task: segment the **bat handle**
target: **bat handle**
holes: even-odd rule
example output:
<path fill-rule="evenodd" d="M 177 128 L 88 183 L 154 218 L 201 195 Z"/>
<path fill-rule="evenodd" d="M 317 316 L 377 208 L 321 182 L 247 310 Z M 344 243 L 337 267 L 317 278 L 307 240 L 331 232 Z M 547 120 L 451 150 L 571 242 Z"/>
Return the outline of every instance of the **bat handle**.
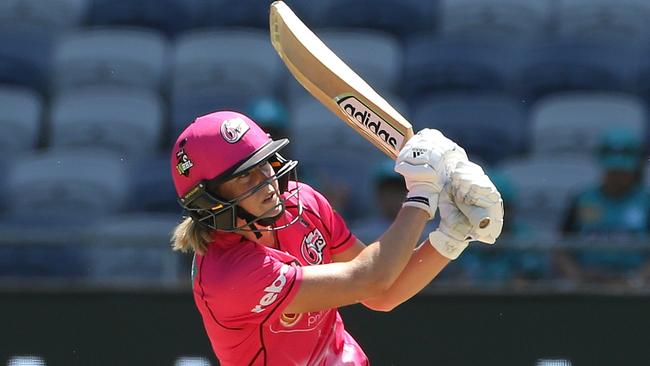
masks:
<path fill-rule="evenodd" d="M 483 207 L 474 206 L 468 205 L 461 203 L 455 203 L 459 209 L 468 219 L 471 225 L 479 230 L 483 229 L 487 229 L 491 223 L 491 219 L 487 209 Z"/>

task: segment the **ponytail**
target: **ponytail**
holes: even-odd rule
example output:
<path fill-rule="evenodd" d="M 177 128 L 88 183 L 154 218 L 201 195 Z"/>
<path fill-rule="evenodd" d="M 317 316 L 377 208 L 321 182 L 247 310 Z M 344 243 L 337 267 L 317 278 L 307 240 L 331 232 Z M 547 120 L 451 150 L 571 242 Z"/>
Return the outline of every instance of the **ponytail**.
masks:
<path fill-rule="evenodd" d="M 190 217 L 186 217 L 183 221 L 176 226 L 172 234 L 171 242 L 173 250 L 185 253 L 192 251 L 200 255 L 204 255 L 210 242 L 212 241 L 212 230 L 202 225 L 201 225 Z"/>

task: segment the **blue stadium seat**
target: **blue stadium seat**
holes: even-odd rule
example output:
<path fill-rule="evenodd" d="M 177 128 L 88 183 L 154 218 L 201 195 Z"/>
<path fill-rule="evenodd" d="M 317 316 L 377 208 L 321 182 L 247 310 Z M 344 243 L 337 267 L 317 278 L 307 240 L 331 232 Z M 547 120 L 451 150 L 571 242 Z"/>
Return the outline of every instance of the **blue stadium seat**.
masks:
<path fill-rule="evenodd" d="M 103 151 L 79 149 L 75 150 L 61 150 L 21 156 L 8 162 L 7 195 L 9 215 L 27 218 L 33 225 L 41 220 L 60 220 L 64 218 L 90 219 L 121 210 L 127 194 L 127 180 L 125 166 L 119 155 Z"/>
<path fill-rule="evenodd" d="M 203 15 L 200 24 L 204 27 L 252 27 L 268 29 L 269 19 L 269 6 L 270 2 L 266 2 L 257 0 L 218 0 L 214 1 L 208 1 L 204 2 L 202 11 Z"/>
<path fill-rule="evenodd" d="M 88 16 L 90 25 L 124 25 L 153 28 L 172 36 L 193 26 L 196 21 L 195 17 L 200 11 L 201 2 L 197 0 L 93 0 Z"/>
<path fill-rule="evenodd" d="M 557 6 L 557 33 L 563 36 L 602 37 L 616 36 L 630 38 L 646 38 L 650 31 L 650 25 L 647 20 L 650 15 L 650 3 L 644 0 L 622 0 L 618 1 L 604 0 L 559 0 Z"/>
<path fill-rule="evenodd" d="M 516 0 L 441 0 L 441 33 L 448 35 L 457 34 L 478 35 L 497 35 L 509 37 L 535 37 L 543 35 L 548 30 L 551 14 L 551 0 L 522 1 Z"/>
<path fill-rule="evenodd" d="M 509 89 L 511 80 L 516 72 L 522 44 L 509 39 L 488 37 L 484 38 L 451 37 L 441 38 L 434 34 L 426 34 L 412 37 L 408 40 L 405 52 L 403 92 L 411 99 L 427 94 L 438 92 L 446 92 L 454 90 L 469 91 L 503 91 Z"/>
<path fill-rule="evenodd" d="M 366 28 L 386 31 L 397 35 L 404 36 L 421 31 L 433 31 L 437 7 L 437 1 L 406 0 L 400 1 L 398 5 L 392 0 L 331 0 L 326 2 L 326 6 L 323 12 L 324 26 L 344 28 Z"/>
<path fill-rule="evenodd" d="M 620 39 L 568 39 L 564 38 L 540 43 L 535 45 L 525 54 L 520 74 L 519 85 L 521 94 L 530 99 L 536 99 L 550 93 L 559 91 L 582 90 L 595 90 L 626 91 L 632 89 L 631 77 L 638 71 L 639 51 L 640 47 L 634 41 L 624 42 Z"/>
<path fill-rule="evenodd" d="M 46 28 L 42 28 L 30 26 L 9 26 L 2 24 L 0 28 L 0 83 L 18 84 L 46 93 L 48 89 L 51 57 L 54 43 L 56 36 Z"/>
<path fill-rule="evenodd" d="M 180 214 L 154 214 L 150 212 L 142 213 L 118 214 L 109 216 L 100 221 L 95 222 L 91 227 L 93 234 L 93 246 L 86 249 L 88 253 L 87 265 L 88 269 L 88 279 L 94 283 L 166 283 L 179 279 L 181 263 L 179 256 L 169 249 L 169 236 L 180 219 Z"/>
<path fill-rule="evenodd" d="M 381 93 L 394 93 L 401 77 L 403 58 L 403 52 L 399 40 L 391 34 L 369 30 L 344 31 L 328 30 L 317 33 L 323 42 L 349 66 L 376 90 Z"/>
<path fill-rule="evenodd" d="M 4 0 L 0 2 L 0 24 L 8 24 L 31 25 L 48 28 L 53 31 L 64 30 L 81 24 L 85 16 L 87 9 L 89 0 L 50 0 L 46 1 L 38 0 Z"/>
<path fill-rule="evenodd" d="M 177 38 L 173 53 L 173 60 L 172 87 L 173 93 L 198 92 L 208 91 L 258 95 L 263 94 L 273 94 L 279 86 L 282 64 L 268 38 L 268 31 L 248 28 L 235 30 L 225 29 L 213 29 L 203 30 L 186 33 Z"/>
<path fill-rule="evenodd" d="M 75 148 L 88 147 L 109 149 L 122 153 L 125 158 L 154 154 L 162 142 L 163 128 L 163 105 L 158 94 L 140 90 L 116 88 L 84 88 L 63 93 L 54 99 L 50 118 L 51 128 L 50 145 L 55 148 Z"/>
<path fill-rule="evenodd" d="M 167 45 L 163 35 L 155 31 L 143 29 L 115 28 L 102 28 L 98 29 L 86 29 L 71 33 L 60 39 L 54 52 L 53 62 L 54 74 L 54 84 L 57 89 L 75 88 L 93 85 L 104 85 L 109 84 L 146 88 L 155 91 L 161 87 L 163 78 L 166 71 L 165 64 Z"/>
<path fill-rule="evenodd" d="M 517 215 L 521 215 L 521 219 L 529 225 L 531 229 L 544 233 L 558 233 L 564 213 L 569 203 L 569 199 L 572 194 L 597 181 L 599 177 L 599 170 L 594 160 L 581 158 L 539 157 L 540 158 L 512 160 L 499 165 L 499 169 L 511 183 L 517 193 L 517 200 L 514 204 Z"/>
<path fill-rule="evenodd" d="M 127 171 L 129 178 L 129 192 L 126 207 L 127 211 L 141 212 L 145 211 L 150 212 L 167 212 L 180 214 L 182 210 L 176 200 L 177 196 L 172 181 L 172 174 L 170 164 L 170 156 L 167 154 L 163 154 L 152 157 L 139 159 L 129 162 L 127 167 Z"/>
<path fill-rule="evenodd" d="M 2 112 L 0 127 L 0 150 L 5 155 L 32 149 L 36 148 L 40 134 L 43 109 L 43 102 L 40 96 L 32 90 L 20 87 L 0 86 L 0 109 Z"/>
<path fill-rule="evenodd" d="M 565 92 L 551 95 L 538 101 L 533 107 L 531 112 L 532 150 L 533 154 L 544 156 L 566 154 L 579 154 L 592 157 L 603 133 L 613 127 L 619 127 L 627 129 L 640 136 L 645 136 L 647 131 L 647 105 L 641 100 L 635 96 L 626 94 L 592 92 L 594 93 Z"/>
<path fill-rule="evenodd" d="M 493 164 L 505 158 L 512 157 L 522 152 L 525 148 L 526 134 L 526 118 L 523 106 L 517 99 L 501 94 L 455 94 L 437 95 L 419 100 L 417 105 L 414 109 L 414 117 L 412 121 L 415 130 L 427 127 L 436 128 L 463 147 L 471 158 L 476 155 L 489 164 Z"/>

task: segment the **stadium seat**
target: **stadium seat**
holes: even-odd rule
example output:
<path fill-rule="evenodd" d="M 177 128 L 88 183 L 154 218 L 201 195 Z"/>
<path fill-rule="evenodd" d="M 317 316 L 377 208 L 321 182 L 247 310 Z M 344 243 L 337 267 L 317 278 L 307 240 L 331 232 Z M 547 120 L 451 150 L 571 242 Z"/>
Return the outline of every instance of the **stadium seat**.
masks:
<path fill-rule="evenodd" d="M 633 95 L 608 93 L 572 93 L 568 92 L 551 95 L 538 101 L 531 110 L 532 150 L 533 154 L 542 156 L 566 154 L 581 154 L 587 156 L 593 155 L 597 144 L 603 132 L 613 127 L 619 127 L 628 129 L 641 136 L 645 136 L 647 119 L 647 107 L 643 101 Z"/>
<path fill-rule="evenodd" d="M 0 24 L 11 24 L 32 25 L 41 27 L 45 27 L 53 31 L 60 30 L 64 30 L 81 24 L 86 13 L 89 0 L 50 0 L 46 1 L 38 0 L 4 0 L 0 2 Z"/>
<path fill-rule="evenodd" d="M 381 93 L 394 93 L 399 82 L 403 65 L 402 52 L 400 41 L 390 34 L 368 30 L 344 31 L 328 30 L 317 33 L 323 42 L 349 66 L 377 91 Z"/>
<path fill-rule="evenodd" d="M 0 74 L 0 83 L 16 84 L 21 85 L 37 90 L 42 93 L 47 93 L 49 82 L 51 57 L 53 46 L 56 36 L 46 28 L 30 26 L 9 26 L 3 23 L 0 27 Z"/>
<path fill-rule="evenodd" d="M 519 42 L 502 38 L 478 38 L 456 37 L 441 38 L 434 34 L 413 36 L 408 40 L 405 52 L 403 92 L 411 99 L 427 94 L 438 92 L 446 92 L 455 90 L 468 91 L 503 91 L 509 89 L 511 80 L 516 73 L 521 47 Z"/>
<path fill-rule="evenodd" d="M 593 160 L 575 158 L 541 157 L 537 158 L 506 161 L 498 168 L 511 183 L 517 193 L 517 202 L 513 203 L 518 216 L 533 229 L 541 232 L 558 231 L 565 212 L 568 208 L 570 196 L 590 184 L 597 182 L 599 175 L 599 169 Z"/>
<path fill-rule="evenodd" d="M 0 109 L 2 112 L 0 127 L 0 149 L 5 155 L 32 149 L 36 148 L 39 139 L 43 109 L 43 102 L 38 94 L 31 90 L 19 87 L 0 86 Z"/>
<path fill-rule="evenodd" d="M 7 366 L 47 366 L 43 358 L 38 356 L 12 356 L 7 362 Z"/>
<path fill-rule="evenodd" d="M 120 28 L 102 28 L 98 29 L 86 29 L 68 34 L 59 41 L 54 52 L 53 62 L 54 74 L 54 84 L 57 89 L 75 88 L 96 85 L 105 85 L 109 84 L 145 88 L 155 91 L 161 87 L 163 77 L 165 73 L 166 41 L 163 35 L 152 30 Z"/>
<path fill-rule="evenodd" d="M 650 3 L 644 0 L 620 0 L 616 1 L 606 0 L 558 0 L 557 5 L 557 33 L 562 36 L 599 37 L 610 37 L 615 36 L 633 38 L 646 38 L 650 31 L 650 26 L 647 21 L 650 14 Z"/>
<path fill-rule="evenodd" d="M 93 0 L 89 13 L 89 25 L 125 25 L 157 29 L 166 34 L 172 36 L 193 26 L 196 21 L 195 17 L 200 13 L 201 2 L 196 0 Z"/>
<path fill-rule="evenodd" d="M 185 33 L 176 40 L 173 55 L 173 93 L 188 91 L 199 92 L 207 91 L 257 95 L 262 94 L 271 94 L 277 89 L 280 76 L 281 63 L 268 38 L 268 32 L 254 29 L 240 29 L 236 30 L 220 29 L 211 29 Z"/>
<path fill-rule="evenodd" d="M 59 219 L 63 217 L 92 218 L 119 211 L 122 207 L 127 193 L 127 183 L 124 164 L 119 155 L 103 151 L 78 149 L 53 151 L 18 157 L 8 163 L 7 194 L 9 216 L 18 216 L 26 218 L 33 224 L 44 219 Z"/>
<path fill-rule="evenodd" d="M 170 166 L 170 157 L 167 153 L 147 158 L 138 159 L 129 163 L 127 167 L 129 191 L 125 210 L 136 212 L 164 212 L 180 214 L 182 210 L 176 199 L 177 195 L 172 180 L 172 174 Z"/>
<path fill-rule="evenodd" d="M 215 1 L 206 1 L 203 6 L 202 13 L 202 21 L 200 22 L 203 27 L 253 27 L 257 28 L 268 29 L 269 19 L 269 6 L 270 2 L 266 2 L 257 0 L 217 0 Z"/>
<path fill-rule="evenodd" d="M 561 91 L 580 90 L 593 90 L 626 91 L 631 89 L 631 78 L 638 71 L 639 51 L 639 45 L 632 41 L 625 42 L 619 39 L 575 39 L 561 38 L 551 41 L 541 42 L 532 46 L 525 54 L 520 73 L 519 84 L 521 94 L 527 98 L 534 100 L 550 93 Z"/>
<path fill-rule="evenodd" d="M 517 99 L 501 94 L 455 94 L 435 95 L 431 97 L 419 100 L 417 105 L 414 109 L 414 117 L 412 121 L 415 130 L 429 127 L 438 129 L 451 139 L 457 142 L 466 150 L 470 157 L 477 156 L 489 164 L 493 164 L 505 158 L 512 157 L 524 151 L 526 136 L 526 118 L 523 106 Z"/>
<path fill-rule="evenodd" d="M 646 100 L 650 100 L 650 41 L 645 41 L 642 47 L 640 47 L 641 51 L 641 61 L 639 67 L 639 71 L 635 78 L 636 83 L 634 91 Z"/>
<path fill-rule="evenodd" d="M 163 127 L 162 123 L 163 113 L 163 106 L 158 94 L 139 90 L 116 88 L 87 88 L 63 93 L 55 98 L 53 102 L 50 121 L 51 126 L 50 145 L 55 148 L 71 148 L 88 147 L 108 149 L 123 153 L 127 157 L 150 155 L 156 152 L 162 139 Z"/>
<path fill-rule="evenodd" d="M 181 262 L 179 256 L 168 248 L 169 236 L 180 219 L 180 214 L 153 214 L 149 212 L 111 215 L 92 224 L 92 246 L 87 248 L 88 256 L 88 279 L 95 283 L 131 283 L 146 282 L 160 283 L 172 281 L 179 279 Z"/>
<path fill-rule="evenodd" d="M 434 21 L 436 17 L 437 1 L 406 0 L 400 1 L 398 7 L 393 0 L 358 0 L 354 1 L 342 0 L 331 0 L 326 2 L 323 12 L 324 26 L 344 28 L 366 28 L 386 31 L 400 36 L 404 36 L 421 31 L 432 31 L 434 27 Z"/>
<path fill-rule="evenodd" d="M 481 35 L 490 34 L 511 37 L 535 37 L 544 35 L 548 28 L 551 11 L 551 0 L 528 1 L 508 0 L 441 0 L 441 24 L 440 28 L 442 33 L 448 35 L 456 34 Z"/>
<path fill-rule="evenodd" d="M 184 92 L 179 92 L 172 95 L 170 107 L 171 121 L 171 139 L 173 143 L 180 133 L 180 132 L 198 117 L 205 114 L 219 110 L 229 110 L 243 112 L 252 96 L 247 94 L 221 93 L 215 90 L 197 91 L 187 90 Z"/>

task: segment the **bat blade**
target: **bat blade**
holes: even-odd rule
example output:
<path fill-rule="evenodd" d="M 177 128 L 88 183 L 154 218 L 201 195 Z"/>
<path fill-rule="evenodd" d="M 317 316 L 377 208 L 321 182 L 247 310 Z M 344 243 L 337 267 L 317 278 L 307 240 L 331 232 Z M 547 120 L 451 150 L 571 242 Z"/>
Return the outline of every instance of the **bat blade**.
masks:
<path fill-rule="evenodd" d="M 276 1 L 270 7 L 270 33 L 273 46 L 291 73 L 306 90 L 336 115 L 391 158 L 395 159 L 402 146 L 413 134 L 412 125 L 321 41 L 293 12 L 283 1 Z"/>

